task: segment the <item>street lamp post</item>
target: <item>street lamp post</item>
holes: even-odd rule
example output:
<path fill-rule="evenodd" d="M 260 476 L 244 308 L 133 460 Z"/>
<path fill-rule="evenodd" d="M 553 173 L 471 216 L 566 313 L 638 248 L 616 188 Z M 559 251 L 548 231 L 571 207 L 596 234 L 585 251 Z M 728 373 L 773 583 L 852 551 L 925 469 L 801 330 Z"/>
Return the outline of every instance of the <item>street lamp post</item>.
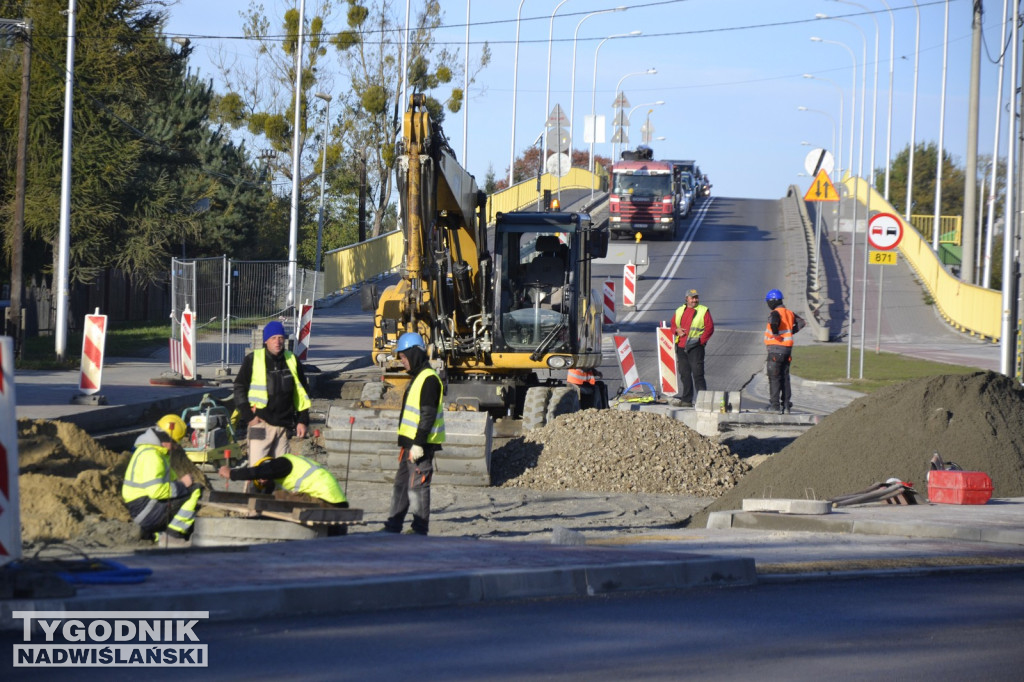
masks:
<path fill-rule="evenodd" d="M 909 223 L 911 219 L 913 188 L 914 157 L 916 145 L 916 122 L 919 68 L 920 44 L 920 10 L 917 1 L 913 0 L 916 14 L 915 45 L 915 53 L 913 87 L 911 128 L 908 161 L 906 201 L 905 219 Z"/>
<path fill-rule="evenodd" d="M 521 11 L 525 0 L 520 0 L 517 13 L 516 24 L 516 32 L 514 56 L 514 63 L 512 113 L 511 141 L 510 146 L 510 165 L 508 179 L 508 186 L 511 187 L 514 183 L 515 142 L 516 132 L 517 79 L 518 75 L 519 40 Z"/>
<path fill-rule="evenodd" d="M 591 133 L 589 169 L 592 174 L 595 172 L 595 162 L 594 157 L 595 143 L 597 134 L 596 115 L 596 84 L 598 60 L 599 52 L 604 43 L 612 39 L 637 36 L 642 35 L 641 31 L 638 30 L 627 33 L 610 35 L 599 42 L 595 50 L 592 90 L 591 129 Z M 592 195 L 593 193 L 593 183 L 592 185 Z"/>
<path fill-rule="evenodd" d="M 574 33 L 573 44 L 573 55 L 571 73 L 570 106 L 570 115 L 569 120 L 570 128 L 573 132 L 579 129 L 575 127 L 574 120 L 575 80 L 576 69 L 577 41 L 580 28 L 585 21 L 596 15 L 612 12 L 626 11 L 626 6 L 619 6 L 614 8 L 596 11 L 584 16 L 578 23 Z M 571 147 L 570 149 L 570 160 L 571 158 Z"/>
<path fill-rule="evenodd" d="M 1004 54 L 1000 55 L 997 84 L 994 131 L 992 176 L 988 199 L 988 217 L 987 221 L 985 255 L 983 265 L 983 286 L 989 289 L 991 282 L 991 262 L 993 242 L 994 219 L 997 184 L 996 184 L 1000 142 L 1002 101 L 1004 90 L 1004 70 L 1006 59 Z M 1006 36 L 1008 13 L 1008 0 L 1003 0 L 1002 26 L 1000 44 L 1006 44 Z"/>
<path fill-rule="evenodd" d="M 628 123 L 629 122 L 633 113 L 638 109 L 643 107 L 660 106 L 664 105 L 666 101 L 660 100 L 652 102 L 639 104 L 630 109 L 630 111 L 626 118 Z M 649 123 L 649 116 L 650 112 L 648 112 L 648 125 Z"/>
<path fill-rule="evenodd" d="M 839 120 L 838 145 L 835 138 L 833 142 L 837 157 L 837 161 L 836 168 L 838 177 L 841 179 L 842 162 L 842 147 L 844 136 L 844 132 L 843 128 L 844 122 L 844 95 L 842 89 L 838 84 L 831 80 L 826 78 L 818 77 L 812 74 L 803 74 L 803 78 L 808 79 L 818 80 L 829 83 L 835 87 L 839 93 Z"/>
<path fill-rule="evenodd" d="M 657 72 L 656 68 L 651 68 L 645 71 L 629 73 L 623 76 L 618 82 L 616 88 L 616 97 L 618 97 L 621 92 L 621 88 L 622 84 L 627 78 L 640 75 L 655 75 Z M 616 144 L 613 140 L 612 145 L 612 158 L 614 162 L 615 156 Z"/>
<path fill-rule="evenodd" d="M 810 37 L 811 42 L 819 42 L 825 44 L 833 44 L 844 48 L 850 55 L 853 67 L 852 75 L 851 96 L 851 116 L 849 147 L 849 152 L 847 162 L 852 177 L 853 174 L 853 160 L 854 158 L 853 149 L 855 134 L 857 94 L 856 93 L 857 71 L 857 63 L 855 55 L 853 51 L 849 46 L 842 42 L 829 40 L 818 37 Z"/>
<path fill-rule="evenodd" d="M 299 0 L 298 34 L 295 61 L 295 85 L 292 154 L 292 189 L 289 236 L 289 262 L 288 266 L 289 284 L 287 304 L 293 308 L 293 315 L 297 315 L 297 252 L 301 171 L 301 143 L 302 128 L 301 124 L 302 110 L 302 76 L 304 36 L 304 18 L 305 0 Z"/>
<path fill-rule="evenodd" d="M 569 0 L 561 0 L 555 7 L 550 16 L 549 25 L 548 51 L 547 62 L 546 91 L 545 98 L 544 117 L 542 120 L 546 122 L 548 116 L 550 104 L 551 57 L 552 53 L 553 29 L 553 22 L 555 15 L 560 7 Z M 542 168 L 547 158 L 547 135 L 545 135 L 543 140 L 541 160 Z"/>
<path fill-rule="evenodd" d="M 333 97 L 329 94 L 318 92 L 314 96 L 326 102 L 326 110 L 324 122 L 323 157 L 322 161 L 319 206 L 317 239 L 316 248 L 315 271 L 315 276 L 318 276 L 321 270 L 322 238 L 324 219 L 324 208 L 326 165 L 330 126 L 330 104 Z"/>
<path fill-rule="evenodd" d="M 826 111 L 809 108 L 805 106 L 798 106 L 797 111 L 817 113 L 827 117 L 832 122 L 832 143 L 834 149 L 836 140 L 836 122 L 834 117 Z"/>
<path fill-rule="evenodd" d="M 888 93 L 887 118 L 886 161 L 884 191 L 884 197 L 887 202 L 890 198 L 890 178 L 891 156 L 893 100 L 894 67 L 894 50 L 895 16 L 886 0 L 880 0 L 889 14 L 890 22 L 889 80 Z"/>
<path fill-rule="evenodd" d="M 58 361 L 64 361 L 66 350 L 70 247 L 70 205 L 71 171 L 73 96 L 74 72 L 74 54 L 76 38 L 76 0 L 69 0 L 68 17 L 68 35 L 66 55 L 65 96 L 62 160 L 60 215 L 56 303 L 55 356 Z"/>
<path fill-rule="evenodd" d="M 937 257 L 939 253 L 939 237 L 941 210 L 942 186 L 943 154 L 944 140 L 946 88 L 948 59 L 949 7 L 949 0 L 945 1 L 945 13 L 943 47 L 942 80 L 940 95 L 940 113 L 936 171 L 936 183 L 933 218 L 932 248 Z M 967 180 L 973 182 L 973 177 Z"/>

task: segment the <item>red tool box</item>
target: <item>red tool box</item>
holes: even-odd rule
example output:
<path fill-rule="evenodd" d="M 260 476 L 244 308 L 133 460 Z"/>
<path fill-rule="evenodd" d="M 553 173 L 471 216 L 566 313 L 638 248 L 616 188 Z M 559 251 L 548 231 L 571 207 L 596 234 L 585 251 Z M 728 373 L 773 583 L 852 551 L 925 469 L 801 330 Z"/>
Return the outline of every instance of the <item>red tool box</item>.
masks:
<path fill-rule="evenodd" d="M 927 473 L 928 498 L 930 502 L 935 503 L 966 505 L 985 504 L 991 498 L 993 490 L 993 482 L 987 473 L 976 471 L 944 470 L 932 470 Z"/>

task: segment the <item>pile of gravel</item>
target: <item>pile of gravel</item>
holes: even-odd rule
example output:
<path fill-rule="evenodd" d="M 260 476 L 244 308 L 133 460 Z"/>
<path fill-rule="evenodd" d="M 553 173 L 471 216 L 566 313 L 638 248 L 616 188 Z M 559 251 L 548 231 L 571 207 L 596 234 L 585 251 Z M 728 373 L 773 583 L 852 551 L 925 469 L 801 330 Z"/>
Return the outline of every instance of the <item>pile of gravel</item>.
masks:
<path fill-rule="evenodd" d="M 830 499 L 843 494 L 860 491 L 893 477 L 915 484 L 920 503 L 926 501 L 926 476 L 932 454 L 938 451 L 944 460 L 958 463 L 964 470 L 985 471 L 993 479 L 994 497 L 1023 497 L 1024 489 L 1024 390 L 1011 379 L 991 371 L 971 374 L 928 377 L 891 386 L 864 397 L 831 414 L 784 449 L 766 460 L 734 487 L 694 518 L 690 525 L 705 526 L 708 512 L 741 508 L 743 498 L 803 498 Z"/>
<path fill-rule="evenodd" d="M 587 492 L 632 493 L 664 493 L 716 498 L 735 485 L 752 468 L 724 446 L 716 443 L 674 419 L 652 413 L 589 409 L 556 418 L 553 422 L 522 437 L 516 438 L 492 453 L 492 482 L 497 486 L 549 491 L 573 490 Z"/>

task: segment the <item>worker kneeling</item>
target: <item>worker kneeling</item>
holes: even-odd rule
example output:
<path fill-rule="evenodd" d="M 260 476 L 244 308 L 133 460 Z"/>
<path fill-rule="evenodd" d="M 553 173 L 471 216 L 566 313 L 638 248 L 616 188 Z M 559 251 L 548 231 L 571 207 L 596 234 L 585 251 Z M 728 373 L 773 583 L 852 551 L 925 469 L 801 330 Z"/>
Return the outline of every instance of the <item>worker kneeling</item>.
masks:
<path fill-rule="evenodd" d="M 275 486 L 289 492 L 308 495 L 336 507 L 347 508 L 348 502 L 337 481 L 332 474 L 316 462 L 300 455 L 286 454 L 279 457 L 263 457 L 254 467 L 244 467 L 232 469 L 226 466 L 221 466 L 218 472 L 221 477 L 233 480 L 254 481 L 256 489 L 262 492 L 271 492 Z"/>
<path fill-rule="evenodd" d="M 194 483 L 190 474 L 179 477 L 171 466 L 169 453 L 186 433 L 185 423 L 175 415 L 168 415 L 160 419 L 157 427 L 148 429 L 135 440 L 135 450 L 129 462 L 122 487 L 122 495 L 134 523 L 139 526 L 141 539 L 160 540 L 160 531 L 165 531 L 172 537 L 188 540 L 191 536 L 202 487 Z"/>

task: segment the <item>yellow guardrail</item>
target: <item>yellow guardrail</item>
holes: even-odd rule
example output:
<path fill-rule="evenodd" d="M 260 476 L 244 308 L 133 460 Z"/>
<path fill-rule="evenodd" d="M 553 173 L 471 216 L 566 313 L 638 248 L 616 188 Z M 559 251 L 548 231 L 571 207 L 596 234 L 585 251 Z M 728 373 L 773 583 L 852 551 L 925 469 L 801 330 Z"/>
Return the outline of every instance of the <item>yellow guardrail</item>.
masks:
<path fill-rule="evenodd" d="M 939 229 L 939 243 L 961 245 L 962 231 L 962 216 L 940 216 Z M 917 230 L 925 241 L 931 242 L 934 228 L 934 216 L 911 214 L 911 223 Z"/>
<path fill-rule="evenodd" d="M 574 167 L 559 182 L 559 178 L 547 173 L 541 175 L 540 190 L 538 190 L 536 177 L 532 178 L 490 195 L 488 202 L 487 217 L 488 224 L 492 226 L 497 212 L 508 212 L 530 208 L 537 205 L 538 198 L 542 198 L 545 189 L 555 192 L 559 189 L 591 189 L 600 190 L 601 178 L 585 169 Z"/>
<path fill-rule="evenodd" d="M 900 216 L 900 212 L 894 208 L 863 179 L 847 176 L 843 182 L 850 194 L 866 205 L 869 190 L 871 194 L 871 207 L 873 211 L 890 213 L 898 217 L 903 225 L 903 236 L 898 248 L 924 284 L 945 320 L 958 330 L 998 342 L 1001 332 L 1002 297 L 1001 292 L 965 283 L 948 273 L 930 247 L 930 242 Z"/>
<path fill-rule="evenodd" d="M 368 240 L 328 252 L 324 255 L 324 292 L 340 291 L 395 269 L 401 264 L 405 253 L 404 236 L 400 229 Z M 488 224 L 493 224 L 495 213 L 520 210 L 536 204 L 538 196 L 536 177 L 489 196 L 488 204 Z M 548 173 L 541 176 L 541 196 L 545 188 L 554 191 L 560 189 L 600 189 L 600 178 L 584 169 L 572 168 L 569 173 L 560 179 Z"/>

